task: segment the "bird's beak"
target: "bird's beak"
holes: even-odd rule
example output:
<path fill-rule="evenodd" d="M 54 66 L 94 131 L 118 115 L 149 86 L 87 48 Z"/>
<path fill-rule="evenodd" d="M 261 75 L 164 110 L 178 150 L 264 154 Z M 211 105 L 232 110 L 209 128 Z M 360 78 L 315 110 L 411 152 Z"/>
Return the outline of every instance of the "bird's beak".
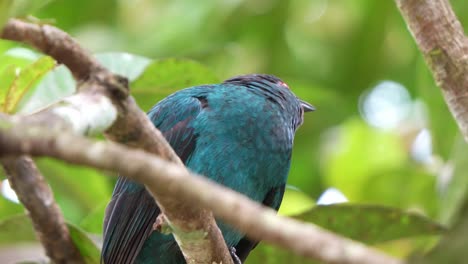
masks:
<path fill-rule="evenodd" d="M 316 110 L 314 106 L 302 100 L 300 100 L 302 108 L 303 108 L 304 112 L 311 112 Z"/>

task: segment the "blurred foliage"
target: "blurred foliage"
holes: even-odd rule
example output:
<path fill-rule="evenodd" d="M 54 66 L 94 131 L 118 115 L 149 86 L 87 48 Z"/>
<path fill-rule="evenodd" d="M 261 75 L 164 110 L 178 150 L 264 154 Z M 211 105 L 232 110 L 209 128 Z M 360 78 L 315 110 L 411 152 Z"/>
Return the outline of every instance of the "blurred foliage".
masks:
<path fill-rule="evenodd" d="M 148 111 L 154 104 L 180 88 L 193 86 L 199 84 L 207 84 L 219 82 L 218 78 L 214 75 L 212 71 L 204 66 L 194 61 L 177 59 L 166 59 L 155 61 L 148 65 L 143 74 L 136 79 L 131 85 L 133 95 L 142 109 Z"/>
<path fill-rule="evenodd" d="M 314 207 L 315 202 L 328 187 L 336 188 L 352 203 L 378 204 L 407 216 L 409 210 L 448 225 L 457 222 L 459 208 L 464 204 L 467 187 L 466 167 L 468 157 L 455 123 L 393 1 L 356 0 L 342 1 L 317 0 L 201 1 L 176 0 L 94 1 L 48 1 L 0 0 L 0 26 L 10 16 L 31 14 L 40 19 L 53 19 L 57 26 L 68 32 L 84 46 L 96 53 L 99 60 L 114 72 L 128 77 L 131 82 L 132 94 L 145 112 L 160 99 L 175 91 L 189 86 L 217 82 L 235 75 L 254 72 L 275 74 L 283 79 L 298 96 L 316 106 L 317 112 L 306 114 L 304 125 L 297 131 L 289 182 L 295 188 L 288 188 L 280 213 L 291 216 L 319 210 L 324 218 L 336 207 Z M 13 104 L 7 112 L 31 113 L 75 91 L 75 82 L 66 68 L 61 65 L 50 71 L 50 61 L 43 67 L 36 66 L 48 59 L 22 45 L 2 40 L 0 44 L 0 102 L 4 105 L 12 84 L 16 83 Z M 54 191 L 56 198 L 68 221 L 92 233 L 101 233 L 103 211 L 112 191 L 114 179 L 106 177 L 106 173 L 47 159 L 39 159 L 38 164 Z M 412 252 L 407 249 L 426 248 L 434 244 L 434 238 L 420 237 L 401 240 L 409 235 L 396 219 L 385 219 L 379 225 L 391 229 L 389 237 L 399 240 L 376 245 L 396 255 L 405 256 Z M 261 243 L 250 258 L 249 263 L 310 263 L 283 250 Z M 372 212 L 360 211 L 361 205 L 354 205 L 351 220 L 346 220 L 346 209 L 332 211 L 350 233 L 362 231 L 362 219 L 372 216 Z M 0 221 L 24 211 L 21 206 L 0 196 Z M 451 1 L 463 25 L 468 28 L 468 1 Z M 408 93 L 407 98 L 401 94 L 391 94 L 389 83 L 397 83 Z M 385 90 L 385 96 L 371 100 L 377 88 Z M 7 239 L 8 235 L 0 224 L 0 237 Z M 380 226 L 371 224 L 369 231 Z M 422 228 L 421 234 L 432 233 Z M 310 221 L 322 221 L 316 217 Z M 2 191 L 7 184 L 2 182 Z"/>
<path fill-rule="evenodd" d="M 380 243 L 403 238 L 421 235 L 439 234 L 444 231 L 443 227 L 429 219 L 418 214 L 405 212 L 399 209 L 374 205 L 365 205 L 340 204 L 336 205 L 317 206 L 312 209 L 293 217 L 301 220 L 314 223 L 325 228 L 355 240 L 370 244 Z"/>
<path fill-rule="evenodd" d="M 19 215 L 15 215 L 0 222 L 0 245 L 10 245 L 14 243 L 29 243 L 38 241 L 30 219 L 27 215 L 23 214 Z M 73 224 L 67 223 L 70 234 L 70 236 L 75 244 L 76 244 L 86 263 L 87 264 L 94 264 L 99 263 L 100 255 L 100 251 L 96 245 L 88 236 L 85 232 Z"/>
<path fill-rule="evenodd" d="M 24 96 L 42 76 L 51 70 L 55 65 L 55 61 L 51 58 L 47 56 L 43 56 L 32 63 L 23 68 L 20 68 L 14 64 L 8 65 L 0 75 L 0 111 L 6 113 L 14 113 L 20 101 Z"/>

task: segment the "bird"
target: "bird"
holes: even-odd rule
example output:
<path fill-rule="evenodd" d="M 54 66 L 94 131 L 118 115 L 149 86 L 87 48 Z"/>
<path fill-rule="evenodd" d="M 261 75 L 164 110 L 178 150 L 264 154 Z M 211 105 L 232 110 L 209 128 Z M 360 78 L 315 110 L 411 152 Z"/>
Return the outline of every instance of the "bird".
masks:
<path fill-rule="evenodd" d="M 294 136 L 297 129 L 302 125 L 304 113 L 314 111 L 314 106 L 298 98 L 282 80 L 275 76 L 267 74 L 248 74 L 234 77 L 217 84 L 195 86 L 177 91 L 159 102 L 146 115 L 160 131 L 184 164 L 190 171 L 202 175 L 269 207 L 278 210 L 282 200 L 290 167 Z M 103 230 L 103 244 L 100 263 L 111 264 L 137 263 L 142 264 L 185 264 L 185 260 L 176 242 L 171 234 L 164 234 L 153 229 L 153 225 L 161 212 L 155 201 L 143 185 L 119 175 L 110 201 L 106 209 Z M 251 240 L 231 226 L 218 219 L 217 224 L 221 231 L 235 263 L 243 263 L 249 254 L 259 242 Z"/>

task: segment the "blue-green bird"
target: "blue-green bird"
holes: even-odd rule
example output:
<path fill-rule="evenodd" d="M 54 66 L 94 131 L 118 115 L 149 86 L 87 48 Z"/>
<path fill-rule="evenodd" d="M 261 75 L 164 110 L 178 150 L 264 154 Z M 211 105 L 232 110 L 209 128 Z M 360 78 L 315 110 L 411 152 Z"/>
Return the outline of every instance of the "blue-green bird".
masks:
<path fill-rule="evenodd" d="M 297 128 L 303 123 L 303 113 L 315 110 L 311 105 L 297 98 L 283 81 L 271 75 L 259 74 L 252 74 L 231 78 L 219 84 L 196 86 L 179 91 L 162 100 L 149 111 L 148 116 L 153 123 L 162 133 L 180 158 L 191 171 L 200 174 L 247 196 L 251 199 L 277 210 L 281 203 L 290 166 L 293 139 Z M 163 234 L 153 230 L 153 225 L 160 211 L 152 197 L 141 184 L 120 177 L 116 184 L 111 201 L 107 207 L 104 224 L 104 240 L 102 252 L 102 261 L 106 264 L 140 263 L 145 264 L 182 264 L 186 263 L 172 235 Z M 234 260 L 243 262 L 252 249 L 257 245 L 258 241 L 252 241 L 232 227 L 217 220 L 227 245 L 232 251 Z"/>

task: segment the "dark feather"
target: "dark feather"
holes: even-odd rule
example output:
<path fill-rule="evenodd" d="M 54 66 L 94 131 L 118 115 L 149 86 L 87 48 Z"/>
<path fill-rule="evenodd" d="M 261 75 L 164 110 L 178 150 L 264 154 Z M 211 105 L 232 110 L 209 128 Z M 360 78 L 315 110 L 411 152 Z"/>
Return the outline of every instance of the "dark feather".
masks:
<path fill-rule="evenodd" d="M 145 240 L 152 233 L 152 225 L 159 213 L 159 209 L 151 196 L 141 185 L 131 182 L 124 177 L 119 177 L 114 192 L 113 197 L 106 210 L 106 217 L 104 223 L 104 240 L 102 252 L 102 260 L 105 263 L 133 263 L 142 247 Z"/>
<path fill-rule="evenodd" d="M 133 263 L 137 257 L 144 243 L 153 230 L 153 225 L 160 211 L 153 198 L 143 186 L 129 180 L 124 177 L 119 177 L 111 201 L 106 209 L 106 215 L 104 223 L 104 240 L 102 254 L 102 261 L 107 264 L 116 264 Z M 189 158 L 195 147 L 197 137 L 193 132 L 195 131 L 189 125 L 191 120 L 196 117 L 203 106 L 207 108 L 207 101 L 196 98 L 192 98 L 184 103 L 184 111 L 175 113 L 172 109 L 178 105 L 163 103 L 159 104 L 156 109 L 152 110 L 149 116 L 151 120 L 161 131 L 167 140 L 184 163 Z"/>
<path fill-rule="evenodd" d="M 284 193 L 285 189 L 285 185 L 281 185 L 281 186 L 273 188 L 268 192 L 263 202 L 263 205 L 270 207 L 276 210 L 278 210 L 280 206 Z M 251 240 L 244 236 L 235 247 L 236 249 L 236 254 L 243 263 L 247 257 L 252 250 L 257 246 L 259 242 Z"/>

